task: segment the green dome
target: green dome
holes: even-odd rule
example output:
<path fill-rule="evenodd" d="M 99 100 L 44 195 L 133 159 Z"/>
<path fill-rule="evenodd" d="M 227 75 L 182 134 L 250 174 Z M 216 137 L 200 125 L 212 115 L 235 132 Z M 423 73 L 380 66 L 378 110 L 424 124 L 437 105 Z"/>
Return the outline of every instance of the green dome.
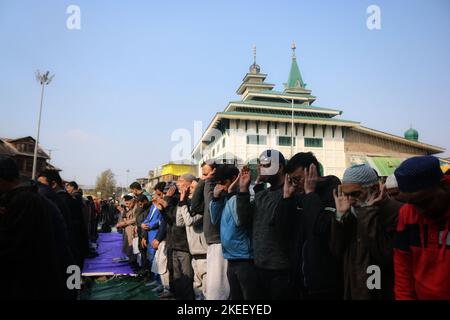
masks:
<path fill-rule="evenodd" d="M 418 131 L 412 128 L 410 128 L 405 132 L 404 137 L 409 140 L 416 141 L 418 141 L 419 134 Z"/>

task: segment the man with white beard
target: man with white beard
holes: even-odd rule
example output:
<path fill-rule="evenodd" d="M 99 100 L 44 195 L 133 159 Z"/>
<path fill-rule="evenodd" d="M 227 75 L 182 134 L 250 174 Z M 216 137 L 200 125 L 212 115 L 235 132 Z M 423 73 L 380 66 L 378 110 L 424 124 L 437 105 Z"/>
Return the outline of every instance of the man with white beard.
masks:
<path fill-rule="evenodd" d="M 336 210 L 335 218 L 332 222 L 330 241 L 330 248 L 335 255 L 343 259 L 344 283 L 344 299 L 363 299 L 367 300 L 378 299 L 393 299 L 394 272 L 393 267 L 393 243 L 398 217 L 399 208 L 402 204 L 386 196 L 385 188 L 380 188 L 377 174 L 370 166 L 363 164 L 347 168 L 342 179 L 342 185 L 338 187 L 338 191 L 334 191 Z M 373 266 L 382 274 L 376 275 L 375 288 L 369 285 Z"/>

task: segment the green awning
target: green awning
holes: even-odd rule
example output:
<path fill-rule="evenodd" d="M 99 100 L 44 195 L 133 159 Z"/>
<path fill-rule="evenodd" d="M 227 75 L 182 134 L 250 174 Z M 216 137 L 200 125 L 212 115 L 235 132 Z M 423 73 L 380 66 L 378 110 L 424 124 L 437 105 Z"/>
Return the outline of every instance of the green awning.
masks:
<path fill-rule="evenodd" d="M 370 156 L 366 157 L 368 164 L 377 171 L 379 176 L 388 176 L 394 173 L 395 169 L 401 164 L 402 160 L 398 158 L 391 157 L 387 157 Z"/>

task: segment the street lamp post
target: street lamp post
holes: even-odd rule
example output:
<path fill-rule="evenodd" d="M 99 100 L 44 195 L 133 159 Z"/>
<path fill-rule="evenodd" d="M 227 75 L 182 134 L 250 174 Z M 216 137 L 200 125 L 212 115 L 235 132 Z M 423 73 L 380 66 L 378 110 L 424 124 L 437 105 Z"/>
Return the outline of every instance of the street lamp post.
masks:
<path fill-rule="evenodd" d="M 292 111 L 291 118 L 291 156 L 290 158 L 294 157 L 293 156 L 293 152 L 294 142 L 293 138 L 294 124 L 294 100 L 292 97 L 292 102 L 291 107 Z"/>
<path fill-rule="evenodd" d="M 283 100 L 287 102 L 291 102 L 291 151 L 290 149 L 291 157 L 290 155 L 291 159 L 294 154 L 293 155 L 294 142 L 294 138 L 293 134 L 294 130 L 294 100 L 292 97 L 291 101 L 287 100 L 288 99 L 280 98 Z"/>
<path fill-rule="evenodd" d="M 41 118 L 43 102 L 44 90 L 45 85 L 48 85 L 52 80 L 54 76 L 54 75 L 50 76 L 48 70 L 45 74 L 41 74 L 38 70 L 36 73 L 36 79 L 41 85 L 42 86 L 41 91 L 41 96 L 39 113 L 38 120 L 37 133 L 34 151 L 33 163 L 32 176 L 32 180 L 34 180 L 36 176 L 37 159 L 38 143 L 39 145 L 40 128 Z"/>

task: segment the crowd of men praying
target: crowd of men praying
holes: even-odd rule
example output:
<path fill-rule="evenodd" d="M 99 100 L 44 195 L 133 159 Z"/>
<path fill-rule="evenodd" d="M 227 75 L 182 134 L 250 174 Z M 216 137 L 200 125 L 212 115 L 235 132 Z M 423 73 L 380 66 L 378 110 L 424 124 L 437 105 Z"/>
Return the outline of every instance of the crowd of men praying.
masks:
<path fill-rule="evenodd" d="M 110 232 L 112 226 L 123 234 L 123 251 L 137 276 L 161 299 L 194 300 L 294 300 L 359 300 L 450 299 L 450 174 L 442 172 L 438 158 L 431 156 L 418 156 L 404 160 L 391 176 L 381 177 L 367 164 L 354 165 L 346 169 L 341 180 L 334 175 L 322 176 L 318 159 L 310 152 L 297 153 L 288 160 L 278 150 L 266 150 L 259 156 L 256 173 L 248 166 L 209 160 L 201 164 L 201 175 L 183 174 L 175 181 L 158 183 L 148 191 L 137 182 L 131 183 L 129 192 L 118 201 L 101 201 L 83 196 L 75 181 L 65 184 L 57 171 L 47 170 L 39 174 L 37 180 L 25 183 L 20 181 L 17 166 L 11 158 L 0 158 L 0 277 L 1 295 L 11 298 L 76 299 L 78 292 L 66 288 L 67 266 L 76 264 L 82 268 L 84 259 L 95 256 L 94 245 L 98 232 Z"/>

